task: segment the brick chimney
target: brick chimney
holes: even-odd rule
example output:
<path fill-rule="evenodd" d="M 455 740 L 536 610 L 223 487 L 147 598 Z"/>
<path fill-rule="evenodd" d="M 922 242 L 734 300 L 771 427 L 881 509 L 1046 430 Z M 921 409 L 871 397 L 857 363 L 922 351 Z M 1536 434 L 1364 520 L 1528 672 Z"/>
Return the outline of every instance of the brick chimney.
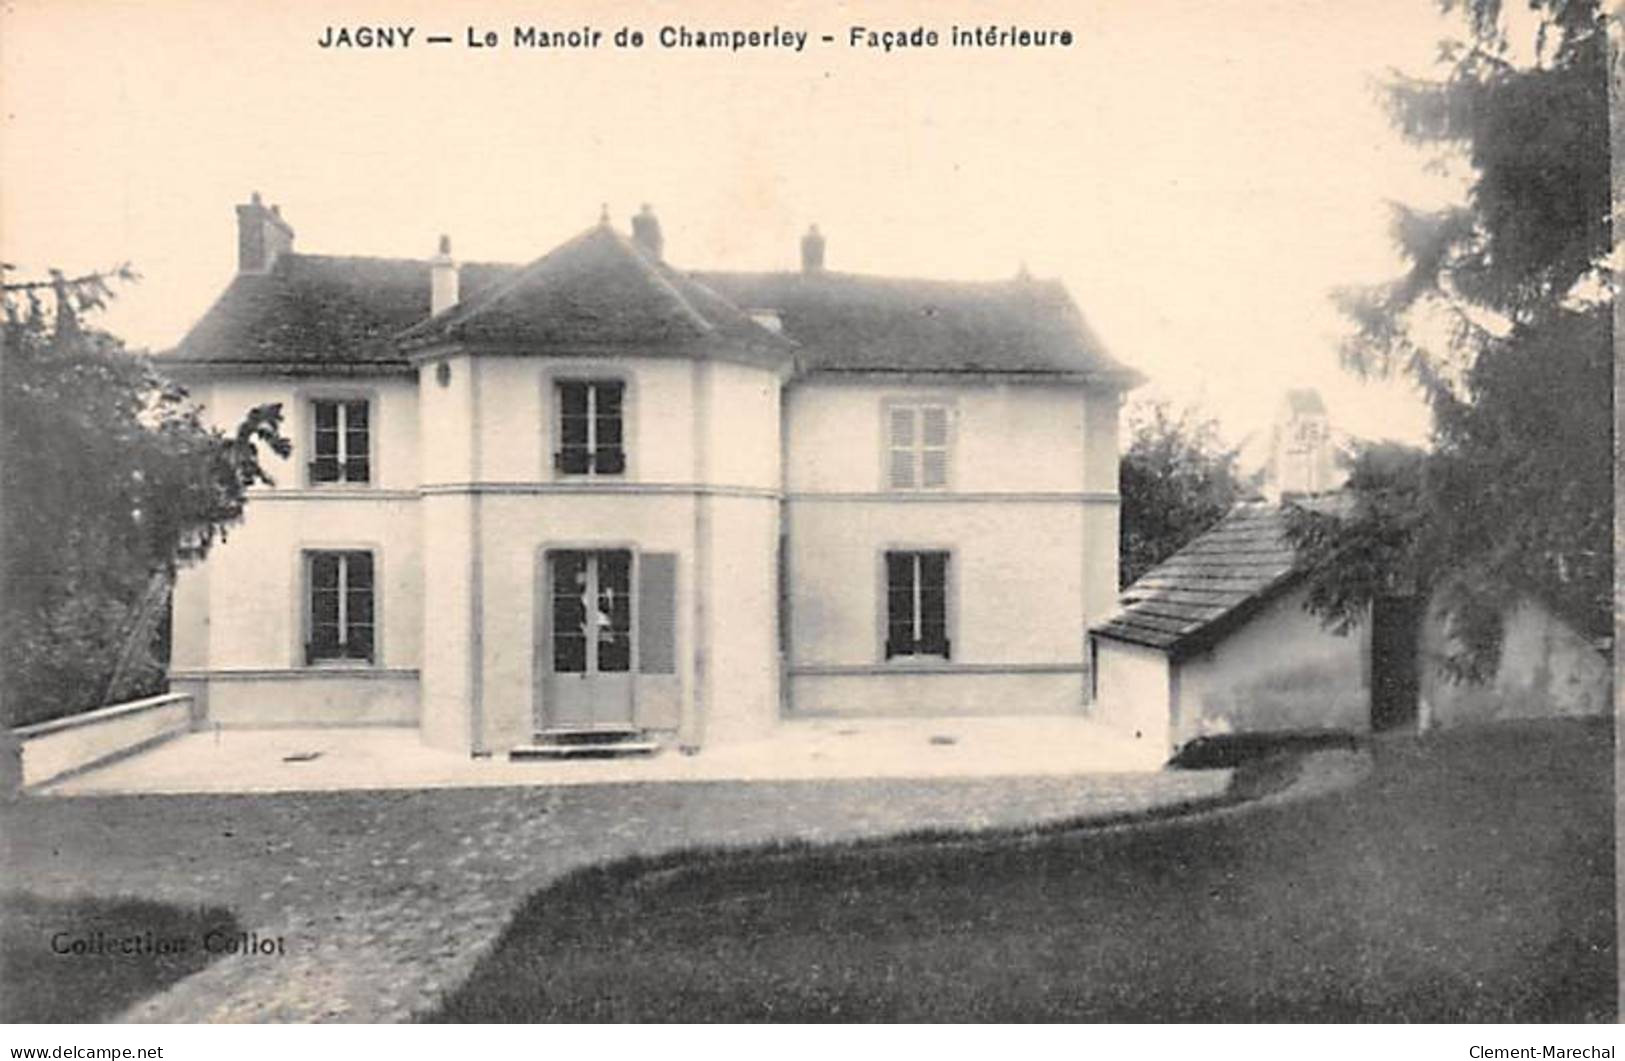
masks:
<path fill-rule="evenodd" d="M 632 227 L 633 239 L 657 261 L 662 259 L 663 251 L 663 238 L 659 222 L 648 203 L 644 203 L 638 214 L 632 218 Z"/>
<path fill-rule="evenodd" d="M 437 315 L 456 305 L 459 300 L 459 275 L 457 267 L 452 257 L 449 236 L 441 235 L 437 253 L 430 263 L 431 315 Z"/>
<path fill-rule="evenodd" d="M 279 255 L 291 252 L 295 232 L 280 215 L 278 206 L 274 205 L 268 208 L 264 205 L 258 192 L 254 192 L 249 203 L 236 205 L 238 224 L 239 272 L 244 273 L 263 273 L 269 271 Z"/>
<path fill-rule="evenodd" d="M 802 272 L 807 273 L 816 273 L 824 269 L 826 239 L 820 232 L 817 225 L 813 223 L 801 241 L 801 254 Z"/>

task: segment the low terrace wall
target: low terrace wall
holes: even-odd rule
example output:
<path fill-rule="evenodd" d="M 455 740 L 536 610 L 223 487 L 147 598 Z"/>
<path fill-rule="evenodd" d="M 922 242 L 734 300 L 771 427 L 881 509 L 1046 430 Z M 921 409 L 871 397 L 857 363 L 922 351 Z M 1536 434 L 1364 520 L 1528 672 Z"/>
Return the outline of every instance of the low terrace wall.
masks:
<path fill-rule="evenodd" d="M 193 697 L 187 693 L 169 693 L 13 729 L 11 735 L 20 758 L 20 780 L 23 788 L 30 788 L 101 763 L 120 758 L 191 730 L 194 718 Z"/>

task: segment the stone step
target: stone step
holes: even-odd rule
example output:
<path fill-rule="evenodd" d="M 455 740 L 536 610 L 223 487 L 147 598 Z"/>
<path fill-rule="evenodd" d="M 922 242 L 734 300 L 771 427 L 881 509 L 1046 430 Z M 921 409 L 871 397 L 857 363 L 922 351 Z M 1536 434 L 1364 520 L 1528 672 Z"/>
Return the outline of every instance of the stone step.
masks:
<path fill-rule="evenodd" d="M 573 758 L 605 758 L 652 755 L 661 748 L 657 742 L 646 739 L 621 739 L 606 742 L 538 743 L 516 746 L 509 751 L 509 759 L 515 761 L 568 759 Z"/>
<path fill-rule="evenodd" d="M 645 739 L 645 731 L 629 724 L 553 726 L 535 732 L 535 743 L 542 745 L 604 744 Z"/>

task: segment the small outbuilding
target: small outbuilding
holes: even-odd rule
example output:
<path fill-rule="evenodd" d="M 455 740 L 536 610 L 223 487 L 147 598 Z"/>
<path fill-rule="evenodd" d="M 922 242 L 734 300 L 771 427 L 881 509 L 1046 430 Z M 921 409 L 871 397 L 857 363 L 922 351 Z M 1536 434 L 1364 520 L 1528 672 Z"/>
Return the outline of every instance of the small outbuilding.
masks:
<path fill-rule="evenodd" d="M 1365 731 L 1371 727 L 1371 639 L 1368 624 L 1343 637 L 1327 630 L 1304 607 L 1307 590 L 1285 531 L 1284 509 L 1262 501 L 1239 504 L 1218 524 L 1123 591 L 1118 612 L 1091 630 L 1096 679 L 1096 709 L 1103 722 L 1172 750 L 1199 736 L 1228 732 L 1329 729 Z M 1405 618 L 1396 607 L 1393 619 Z"/>
<path fill-rule="evenodd" d="M 1606 647 L 1592 644 L 1540 603 L 1528 599 L 1507 611 L 1499 672 L 1487 683 L 1473 685 L 1450 682 L 1439 663 L 1452 646 L 1447 625 L 1418 596 L 1378 599 L 1366 619 L 1344 634 L 1334 633 L 1307 609 L 1307 579 L 1286 536 L 1286 509 L 1274 503 L 1255 501 L 1236 506 L 1224 519 L 1122 592 L 1117 613 L 1091 629 L 1096 715 L 1108 725 L 1173 751 L 1195 738 L 1219 734 L 1322 731 L 1361 732 L 1399 728 L 1449 726 L 1514 718 L 1570 717 L 1605 714 L 1613 701 Z"/>

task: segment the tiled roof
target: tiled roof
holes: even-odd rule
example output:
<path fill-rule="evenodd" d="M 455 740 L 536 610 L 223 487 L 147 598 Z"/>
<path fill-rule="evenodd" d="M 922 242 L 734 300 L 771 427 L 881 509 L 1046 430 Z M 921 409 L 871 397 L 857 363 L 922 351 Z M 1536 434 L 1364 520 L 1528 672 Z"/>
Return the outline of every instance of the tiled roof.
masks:
<path fill-rule="evenodd" d="M 788 364 L 792 343 L 758 324 L 733 304 L 649 255 L 606 224 L 599 224 L 509 276 L 474 298 L 463 297 L 457 306 L 400 334 L 399 345 L 408 350 L 448 341 L 480 345 L 521 347 L 529 352 L 556 349 L 588 351 L 604 347 L 634 347 L 642 353 L 721 357 L 776 366 Z"/>
<path fill-rule="evenodd" d="M 607 225 L 598 225 L 527 266 L 467 262 L 459 267 L 459 304 L 430 320 L 430 261 L 284 253 L 266 274 L 240 273 L 162 363 L 325 372 L 408 369 L 412 351 L 444 341 L 579 354 L 631 346 L 653 354 L 714 357 L 780 366 L 791 362 L 810 372 L 893 371 L 1079 375 L 1113 387 L 1134 387 L 1143 377 L 1109 356 L 1060 283 L 1027 279 L 979 283 L 882 278 L 839 273 L 683 273 L 653 258 Z M 783 333 L 764 328 L 750 313 L 775 310 Z"/>
<path fill-rule="evenodd" d="M 389 340 L 400 331 L 427 318 L 429 310 L 429 262 L 419 260 L 291 254 L 280 255 L 267 274 L 239 274 L 165 360 L 172 363 L 308 365 L 313 368 L 343 364 L 405 367 L 405 359 Z M 467 262 L 460 267 L 460 287 L 465 298 L 476 298 L 514 267 Z"/>
<path fill-rule="evenodd" d="M 1248 501 L 1235 507 L 1224 519 L 1120 593 L 1120 611 L 1091 629 L 1094 634 L 1164 650 L 1177 657 L 1203 649 L 1256 613 L 1267 602 L 1296 581 L 1295 552 L 1285 537 L 1286 516 L 1279 505 Z"/>
<path fill-rule="evenodd" d="M 797 364 L 804 370 L 816 372 L 908 371 L 927 372 L 1062 373 L 1089 375 L 1107 384 L 1130 387 L 1142 381 L 1140 374 L 1110 357 L 1060 283 L 1027 279 L 979 283 L 887 278 L 819 271 L 790 273 L 695 272 L 691 275 L 747 311 L 772 310 L 778 314 L 785 334 L 798 344 Z"/>

